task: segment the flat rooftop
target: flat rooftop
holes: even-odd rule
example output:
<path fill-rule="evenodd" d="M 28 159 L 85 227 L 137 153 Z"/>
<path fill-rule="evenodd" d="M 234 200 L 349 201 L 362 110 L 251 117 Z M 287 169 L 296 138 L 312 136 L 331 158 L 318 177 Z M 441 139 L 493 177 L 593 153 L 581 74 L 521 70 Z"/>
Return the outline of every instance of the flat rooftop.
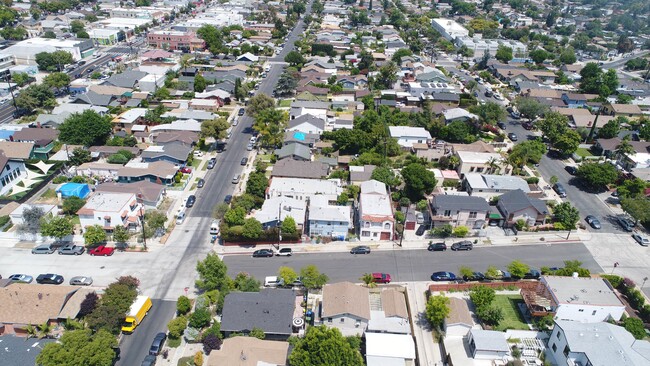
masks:
<path fill-rule="evenodd" d="M 591 278 L 577 277 L 579 278 L 558 276 L 543 276 L 541 280 L 548 284 L 548 287 L 557 300 L 559 304 L 577 304 L 594 305 L 617 306 L 624 306 L 604 279 L 597 277 Z"/>

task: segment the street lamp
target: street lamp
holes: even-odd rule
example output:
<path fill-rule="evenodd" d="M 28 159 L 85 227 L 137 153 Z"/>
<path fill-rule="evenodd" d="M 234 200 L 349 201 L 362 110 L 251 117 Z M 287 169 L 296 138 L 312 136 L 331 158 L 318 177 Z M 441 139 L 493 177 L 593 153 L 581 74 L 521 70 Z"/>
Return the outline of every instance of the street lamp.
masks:
<path fill-rule="evenodd" d="M 646 282 L 649 278 L 647 276 L 643 278 L 643 282 L 641 288 L 643 288 Z"/>

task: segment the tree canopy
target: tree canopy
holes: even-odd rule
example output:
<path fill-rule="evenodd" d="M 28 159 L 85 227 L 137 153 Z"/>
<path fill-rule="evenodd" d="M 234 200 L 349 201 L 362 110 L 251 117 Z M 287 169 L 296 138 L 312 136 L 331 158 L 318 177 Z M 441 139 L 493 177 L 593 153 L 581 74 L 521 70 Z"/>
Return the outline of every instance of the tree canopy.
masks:
<path fill-rule="evenodd" d="M 286 111 L 275 109 L 266 109 L 259 112 L 255 118 L 255 121 L 253 127 L 260 135 L 262 145 L 270 147 L 279 147 L 282 143 L 284 137 L 284 133 L 289 117 Z"/>
<path fill-rule="evenodd" d="M 500 45 L 497 49 L 495 56 L 496 59 L 504 63 L 508 63 L 509 61 L 513 59 L 513 52 L 512 48 L 506 46 Z"/>
<path fill-rule="evenodd" d="M 579 168 L 577 174 L 583 181 L 588 186 L 592 188 L 602 189 L 608 185 L 614 183 L 618 178 L 618 171 L 614 165 L 607 163 L 583 163 Z"/>
<path fill-rule="evenodd" d="M 66 217 L 50 216 L 42 218 L 41 227 L 41 234 L 45 236 L 51 237 L 60 240 L 65 237 L 72 234 L 74 225 L 70 219 Z"/>
<path fill-rule="evenodd" d="M 81 113 L 75 113 L 68 117 L 59 127 L 59 139 L 62 143 L 88 146 L 100 146 L 105 144 L 112 131 L 112 126 L 110 116 L 102 116 L 93 110 L 87 110 Z"/>
<path fill-rule="evenodd" d="M 580 218 L 578 209 L 574 207 L 568 202 L 564 202 L 554 207 L 553 214 L 556 220 L 563 225 L 565 229 L 570 230 L 575 229 L 575 227 Z"/>
<path fill-rule="evenodd" d="M 55 51 L 53 52 L 43 52 L 35 54 L 35 60 L 38 66 L 39 70 L 47 71 L 51 72 L 58 71 L 62 71 L 64 66 L 73 63 L 73 57 L 69 52 L 65 51 Z"/>
<path fill-rule="evenodd" d="M 42 108 L 47 109 L 53 109 L 56 105 L 56 100 L 53 92 L 48 86 L 41 84 L 36 85 L 31 85 L 21 91 L 19 95 L 15 97 L 15 102 L 17 107 L 27 110 L 30 114 L 34 113 L 38 109 Z"/>
<path fill-rule="evenodd" d="M 256 117 L 259 112 L 267 109 L 275 107 L 275 100 L 269 96 L 264 93 L 258 93 L 249 99 L 247 110 L 247 113 L 254 118 Z"/>
<path fill-rule="evenodd" d="M 36 363 L 42 366 L 81 365 L 108 366 L 113 365 L 115 354 L 114 348 L 118 346 L 115 336 L 104 330 L 100 330 L 95 334 L 89 329 L 83 329 L 81 330 L 72 330 L 64 332 L 59 341 L 46 344 L 36 358 Z"/>
<path fill-rule="evenodd" d="M 522 97 L 517 97 L 514 103 L 521 115 L 526 118 L 533 120 L 540 116 L 542 116 L 551 111 L 548 105 L 542 103 L 537 100 L 532 98 Z"/>
<path fill-rule="evenodd" d="M 216 290 L 221 290 L 228 284 L 229 280 L 227 276 L 227 268 L 226 266 L 216 253 L 209 253 L 203 261 L 199 261 L 196 268 L 199 276 L 199 278 L 196 282 L 196 287 L 205 291 Z"/>
<path fill-rule="evenodd" d="M 405 183 L 405 194 L 413 201 L 417 201 L 432 191 L 436 184 L 435 174 L 427 169 L 425 166 L 419 163 L 411 163 L 402 169 L 401 174 Z"/>
<path fill-rule="evenodd" d="M 580 88 L 581 92 L 586 93 L 598 94 L 603 97 L 607 97 L 615 92 L 618 86 L 618 78 L 615 70 L 611 69 L 604 73 L 599 64 L 592 62 L 585 64 L 585 67 L 581 69 L 580 73 L 581 77 L 580 84 Z"/>
<path fill-rule="evenodd" d="M 354 366 L 363 365 L 364 363 L 362 356 L 358 348 L 353 348 L 350 342 L 346 340 L 338 329 L 322 325 L 320 326 L 313 326 L 308 328 L 304 338 L 299 338 L 295 344 L 293 349 L 289 357 L 289 362 L 291 366 L 318 366 L 323 365 Z"/>
<path fill-rule="evenodd" d="M 430 296 L 427 302 L 426 306 L 425 315 L 427 319 L 431 324 L 433 326 L 437 328 L 441 327 L 444 320 L 448 315 L 450 311 L 449 304 L 450 301 L 449 298 L 443 295 L 437 295 L 435 296 Z"/>
<path fill-rule="evenodd" d="M 226 137 L 226 131 L 230 126 L 225 118 L 220 117 L 211 120 L 207 120 L 202 122 L 201 127 L 201 137 L 206 138 L 211 137 L 215 139 L 222 139 Z"/>

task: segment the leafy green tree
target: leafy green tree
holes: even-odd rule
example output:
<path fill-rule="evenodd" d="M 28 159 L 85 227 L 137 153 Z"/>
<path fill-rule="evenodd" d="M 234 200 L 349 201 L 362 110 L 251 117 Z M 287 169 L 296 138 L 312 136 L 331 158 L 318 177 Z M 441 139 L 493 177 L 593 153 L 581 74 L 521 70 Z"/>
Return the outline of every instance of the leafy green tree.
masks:
<path fill-rule="evenodd" d="M 463 121 L 453 121 L 442 128 L 441 132 L 439 137 L 444 139 L 446 141 L 456 143 L 470 143 L 476 140 L 474 135 L 475 131 L 469 124 Z"/>
<path fill-rule="evenodd" d="M 452 234 L 455 237 L 462 238 L 466 236 L 469 232 L 469 231 L 468 227 L 464 226 L 461 225 L 454 228 Z"/>
<path fill-rule="evenodd" d="M 259 93 L 250 98 L 247 109 L 247 113 L 254 118 L 256 117 L 259 112 L 267 109 L 275 107 L 275 100 L 269 96 L 264 93 Z"/>
<path fill-rule="evenodd" d="M 288 63 L 292 66 L 303 65 L 306 61 L 305 59 L 300 52 L 296 51 L 291 51 L 284 57 L 284 61 Z"/>
<path fill-rule="evenodd" d="M 225 138 L 227 131 L 230 126 L 225 118 L 214 118 L 216 119 L 203 121 L 201 125 L 201 137 L 206 138 L 211 137 L 217 139 L 217 140 Z"/>
<path fill-rule="evenodd" d="M 359 278 L 367 287 L 372 288 L 373 288 L 377 286 L 377 284 L 375 281 L 374 276 L 370 273 L 365 273 Z"/>
<path fill-rule="evenodd" d="M 531 163 L 535 164 L 540 162 L 541 158 L 546 151 L 546 147 L 544 143 L 539 140 L 529 140 L 520 143 L 514 146 L 509 156 L 511 162 L 519 161 L 521 163 L 515 164 L 520 167 L 527 163 Z"/>
<path fill-rule="evenodd" d="M 505 109 L 501 106 L 495 103 L 491 102 L 486 103 L 475 106 L 470 107 L 469 111 L 479 116 L 480 122 L 485 124 L 494 125 L 498 122 L 505 119 L 506 115 Z"/>
<path fill-rule="evenodd" d="M 184 315 L 188 313 L 191 309 L 191 302 L 189 298 L 181 295 L 177 300 L 177 314 L 182 315 Z"/>
<path fill-rule="evenodd" d="M 259 112 L 255 118 L 253 128 L 260 134 L 261 138 L 260 140 L 263 146 L 270 147 L 277 147 L 281 146 L 284 136 L 284 132 L 288 122 L 288 116 L 287 112 L 276 109 L 266 109 Z"/>
<path fill-rule="evenodd" d="M 69 52 L 65 51 L 55 51 L 50 53 L 48 52 L 42 52 L 35 55 L 35 60 L 38 66 L 39 70 L 47 71 L 51 72 L 58 71 L 62 71 L 65 65 L 72 64 L 73 62 L 73 57 Z"/>
<path fill-rule="evenodd" d="M 235 277 L 231 283 L 232 289 L 243 292 L 258 292 L 261 285 L 260 281 L 256 280 L 254 277 L 249 274 L 244 272 L 239 272 Z"/>
<path fill-rule="evenodd" d="M 42 219 L 41 226 L 41 235 L 54 238 L 60 240 L 67 236 L 72 234 L 74 225 L 70 219 L 66 217 L 61 217 L 49 215 Z"/>
<path fill-rule="evenodd" d="M 209 310 L 205 308 L 197 308 L 189 317 L 189 326 L 197 329 L 201 329 L 209 325 L 212 317 Z"/>
<path fill-rule="evenodd" d="M 618 120 L 614 119 L 612 119 L 603 125 L 598 131 L 598 137 L 601 138 L 606 139 L 610 139 L 616 137 L 620 131 L 620 124 Z"/>
<path fill-rule="evenodd" d="M 298 85 L 298 80 L 294 75 L 290 73 L 285 71 L 285 72 L 281 74 L 278 81 L 276 85 L 275 92 L 280 96 L 285 96 L 294 94 L 295 91 Z"/>
<path fill-rule="evenodd" d="M 512 48 L 506 46 L 500 45 L 497 49 L 495 56 L 496 59 L 504 63 L 506 63 L 513 59 L 513 52 Z"/>
<path fill-rule="evenodd" d="M 78 20 L 74 20 L 70 22 L 70 32 L 73 33 L 77 33 L 80 31 L 85 29 L 84 23 L 82 21 Z"/>
<path fill-rule="evenodd" d="M 208 84 L 207 80 L 200 74 L 196 74 L 194 78 L 194 84 L 193 82 L 194 90 L 195 92 L 199 93 L 204 92 Z"/>
<path fill-rule="evenodd" d="M 11 80 L 19 86 L 21 87 L 25 85 L 30 81 L 30 76 L 26 73 L 23 72 L 19 73 L 15 73 L 11 75 Z"/>
<path fill-rule="evenodd" d="M 558 150 L 561 153 L 566 156 L 572 154 L 577 150 L 582 139 L 579 133 L 573 130 L 566 130 L 563 134 L 558 136 L 554 139 L 552 143 L 554 148 Z"/>
<path fill-rule="evenodd" d="M 486 271 L 485 274 L 486 278 L 491 279 L 496 279 L 499 277 L 500 273 L 500 272 L 496 266 L 489 266 Z"/>
<path fill-rule="evenodd" d="M 71 81 L 70 77 L 67 73 L 61 72 L 55 72 L 46 76 L 43 80 L 43 84 L 51 88 L 61 89 L 69 87 Z"/>
<path fill-rule="evenodd" d="M 246 193 L 250 194 L 257 197 L 265 197 L 267 187 L 269 183 L 268 179 L 264 173 L 260 172 L 252 172 L 249 176 L 246 186 Z"/>
<path fill-rule="evenodd" d="M 475 305 L 477 309 L 491 305 L 495 298 L 495 289 L 485 286 L 474 286 L 470 291 L 470 299 Z"/>
<path fill-rule="evenodd" d="M 131 234 L 129 232 L 125 227 L 121 226 L 117 226 L 113 231 L 112 236 L 113 241 L 119 243 L 124 243 L 128 241 L 130 237 Z"/>
<path fill-rule="evenodd" d="M 504 314 L 503 309 L 499 308 L 495 306 L 485 306 L 477 309 L 477 314 L 484 324 L 491 325 L 491 326 L 498 325 L 504 318 Z"/>
<path fill-rule="evenodd" d="M 646 338 L 646 333 L 643 321 L 641 319 L 632 317 L 628 317 L 623 321 L 625 329 L 633 335 L 635 339 L 639 339 L 640 340 Z"/>
<path fill-rule="evenodd" d="M 606 97 L 615 92 L 618 85 L 618 78 L 614 70 L 609 70 L 605 73 L 598 64 L 593 62 L 589 62 L 580 71 L 581 78 L 580 83 L 580 90 L 584 93 L 589 93 L 598 94 L 603 97 Z"/>
<path fill-rule="evenodd" d="M 529 265 L 526 264 L 518 260 L 513 260 L 507 267 L 507 269 L 514 278 L 522 278 L 528 273 L 530 269 Z"/>
<path fill-rule="evenodd" d="M 53 109 L 56 105 L 54 94 L 50 88 L 44 85 L 41 84 L 37 85 L 31 85 L 21 91 L 19 95 L 15 97 L 15 102 L 17 107 L 27 110 L 31 113 L 33 113 L 38 109 L 43 108 L 48 110 Z"/>
<path fill-rule="evenodd" d="M 449 298 L 443 295 L 439 295 L 435 296 L 430 296 L 427 302 L 425 311 L 425 315 L 427 319 L 434 328 L 438 329 L 442 326 L 443 322 L 449 314 L 450 310 L 449 305 L 450 301 Z"/>
<path fill-rule="evenodd" d="M 298 277 L 298 275 L 293 268 L 285 266 L 281 266 L 278 271 L 278 276 L 283 282 L 286 285 L 292 284 Z"/>
<path fill-rule="evenodd" d="M 265 334 L 263 329 L 255 327 L 249 332 L 248 336 L 256 338 L 263 340 L 265 339 Z"/>
<path fill-rule="evenodd" d="M 90 151 L 87 150 L 82 148 L 75 148 L 72 152 L 72 153 L 69 157 L 69 162 L 74 165 L 78 166 L 84 163 L 88 162 L 92 160 L 91 156 Z"/>
<path fill-rule="evenodd" d="M 529 56 L 534 62 L 538 64 L 542 64 L 545 60 L 553 56 L 546 51 L 546 50 L 540 48 L 529 52 Z"/>
<path fill-rule="evenodd" d="M 137 279 L 133 278 L 121 278 L 117 281 L 112 283 L 105 289 L 104 293 L 95 309 L 85 318 L 89 327 L 95 331 L 104 329 L 114 334 L 118 334 L 124 321 L 124 316 L 137 297 Z"/>
<path fill-rule="evenodd" d="M 562 135 L 567 131 L 568 127 L 568 118 L 565 116 L 557 112 L 552 112 L 546 114 L 544 119 L 537 122 L 537 126 L 544 135 L 552 142 L 556 140 L 558 136 Z"/>
<path fill-rule="evenodd" d="M 650 222 L 650 200 L 645 198 L 629 197 L 631 198 L 625 197 L 620 200 L 622 209 L 635 219 L 638 222 L 647 223 L 645 222 Z"/>
<path fill-rule="evenodd" d="M 613 183 L 618 179 L 618 171 L 615 166 L 611 164 L 591 163 L 583 163 L 578 169 L 577 175 L 590 187 L 595 188 L 601 188 Z"/>
<path fill-rule="evenodd" d="M 281 232 L 287 234 L 295 234 L 297 230 L 296 227 L 296 223 L 292 216 L 286 216 L 281 225 Z"/>
<path fill-rule="evenodd" d="M 244 223 L 243 228 L 243 232 L 242 234 L 244 238 L 251 239 L 258 239 L 262 234 L 264 230 L 262 225 L 257 219 L 253 218 L 247 218 Z"/>
<path fill-rule="evenodd" d="M 553 214 L 556 220 L 564 226 L 569 231 L 575 228 L 575 226 L 580 219 L 579 215 L 579 211 L 568 202 L 564 202 L 554 207 Z"/>
<path fill-rule="evenodd" d="M 566 64 L 571 64 L 576 63 L 577 59 L 574 48 L 570 46 L 567 46 L 560 54 L 559 59 L 561 63 Z"/>
<path fill-rule="evenodd" d="M 425 195 L 431 192 L 436 185 L 436 181 L 434 173 L 426 169 L 426 167 L 419 163 L 411 163 L 401 170 L 401 174 L 405 183 L 405 193 L 412 201 L 416 201 L 420 199 Z"/>
<path fill-rule="evenodd" d="M 397 81 L 397 74 L 399 70 L 397 64 L 392 61 L 388 61 L 381 66 L 379 70 L 379 73 L 376 77 L 376 84 L 377 88 L 382 89 L 387 89 L 392 88 L 393 84 Z"/>
<path fill-rule="evenodd" d="M 22 219 L 23 223 L 18 225 L 17 229 L 18 233 L 34 235 L 38 233 L 41 229 L 42 218 L 43 218 L 45 214 L 44 210 L 40 207 L 35 206 L 23 209 Z"/>
<path fill-rule="evenodd" d="M 522 97 L 517 97 L 514 102 L 517 109 L 523 117 L 533 120 L 540 116 L 542 116 L 551 111 L 548 105 L 542 103 L 537 100 L 532 98 Z"/>
<path fill-rule="evenodd" d="M 205 260 L 197 262 L 197 270 L 199 277 L 195 284 L 197 288 L 204 291 L 217 290 L 221 290 L 228 283 L 229 279 L 227 276 L 227 267 L 215 253 L 209 253 Z"/>
<path fill-rule="evenodd" d="M 162 229 L 164 228 L 167 217 L 162 211 L 156 210 L 150 210 L 145 212 L 145 217 L 144 217 L 146 225 L 152 229 L 156 230 L 157 229 Z"/>
<path fill-rule="evenodd" d="M 85 205 L 86 201 L 83 199 L 76 196 L 72 196 L 67 198 L 63 200 L 62 209 L 63 213 L 67 215 L 74 215 Z"/>
<path fill-rule="evenodd" d="M 402 60 L 401 62 L 402 57 L 408 56 L 412 56 L 413 52 L 409 49 L 401 48 L 396 51 L 393 55 L 391 59 L 394 62 L 399 65 L 401 65 Z"/>
<path fill-rule="evenodd" d="M 181 315 L 169 321 L 167 325 L 169 337 L 172 339 L 179 339 L 183 334 L 183 333 L 187 327 L 188 320 L 185 316 Z"/>
<path fill-rule="evenodd" d="M 46 31 L 43 36 L 43 38 L 51 39 L 55 39 L 57 38 L 56 34 L 52 31 Z"/>
<path fill-rule="evenodd" d="M 106 241 L 107 236 L 106 232 L 102 226 L 98 225 L 92 225 L 94 226 L 89 226 L 84 229 L 83 238 L 84 236 L 85 245 L 89 247 L 103 243 Z"/>
<path fill-rule="evenodd" d="M 113 335 L 103 329 L 94 334 L 89 328 L 83 330 L 74 330 L 64 332 L 58 342 L 53 342 L 46 344 L 36 358 L 36 364 L 43 366 L 80 365 L 109 366 L 113 365 L 115 354 L 114 348 L 117 347 L 117 340 Z"/>
<path fill-rule="evenodd" d="M 198 37 L 204 40 L 206 44 L 206 49 L 208 49 L 211 53 L 215 55 L 223 51 L 225 47 L 223 39 L 222 32 L 218 29 L 212 25 L 204 25 L 198 29 L 196 33 Z"/>
<path fill-rule="evenodd" d="M 68 117 L 59 127 L 59 140 L 64 143 L 69 144 L 73 144 L 87 146 L 100 146 L 105 144 L 112 130 L 112 126 L 110 116 L 102 116 L 93 110 L 89 109 L 81 113 L 75 113 Z"/>
<path fill-rule="evenodd" d="M 304 337 L 297 340 L 289 357 L 289 363 L 293 366 L 312 366 L 323 365 L 354 366 L 363 365 L 364 361 L 359 349 L 352 348 L 350 344 L 337 328 L 332 328 L 322 325 L 308 328 Z"/>
<path fill-rule="evenodd" d="M 320 272 L 317 266 L 313 265 L 308 265 L 305 267 L 301 268 L 300 273 L 301 280 L 304 286 L 308 289 L 318 289 L 323 287 L 327 283 L 329 279 L 327 275 Z"/>
<path fill-rule="evenodd" d="M 617 190 L 619 197 L 624 198 L 635 198 L 640 196 L 644 191 L 648 184 L 643 180 L 639 178 L 635 178 L 626 180 L 619 186 L 618 186 Z"/>
<path fill-rule="evenodd" d="M 246 211 L 243 207 L 236 207 L 225 212 L 224 219 L 227 224 L 231 226 L 239 225 L 243 225 L 245 221 Z"/>
<path fill-rule="evenodd" d="M 342 192 L 337 198 L 337 205 L 342 206 L 346 205 L 349 201 L 349 196 L 347 192 Z"/>

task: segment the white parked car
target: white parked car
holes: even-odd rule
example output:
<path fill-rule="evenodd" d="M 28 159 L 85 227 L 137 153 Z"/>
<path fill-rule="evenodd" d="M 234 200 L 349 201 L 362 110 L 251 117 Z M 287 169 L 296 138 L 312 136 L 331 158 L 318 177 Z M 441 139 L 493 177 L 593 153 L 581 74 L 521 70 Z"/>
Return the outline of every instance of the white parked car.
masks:
<path fill-rule="evenodd" d="M 93 281 L 94 280 L 90 277 L 82 276 L 76 276 L 71 279 L 69 283 L 71 285 L 88 286 L 92 285 Z"/>

